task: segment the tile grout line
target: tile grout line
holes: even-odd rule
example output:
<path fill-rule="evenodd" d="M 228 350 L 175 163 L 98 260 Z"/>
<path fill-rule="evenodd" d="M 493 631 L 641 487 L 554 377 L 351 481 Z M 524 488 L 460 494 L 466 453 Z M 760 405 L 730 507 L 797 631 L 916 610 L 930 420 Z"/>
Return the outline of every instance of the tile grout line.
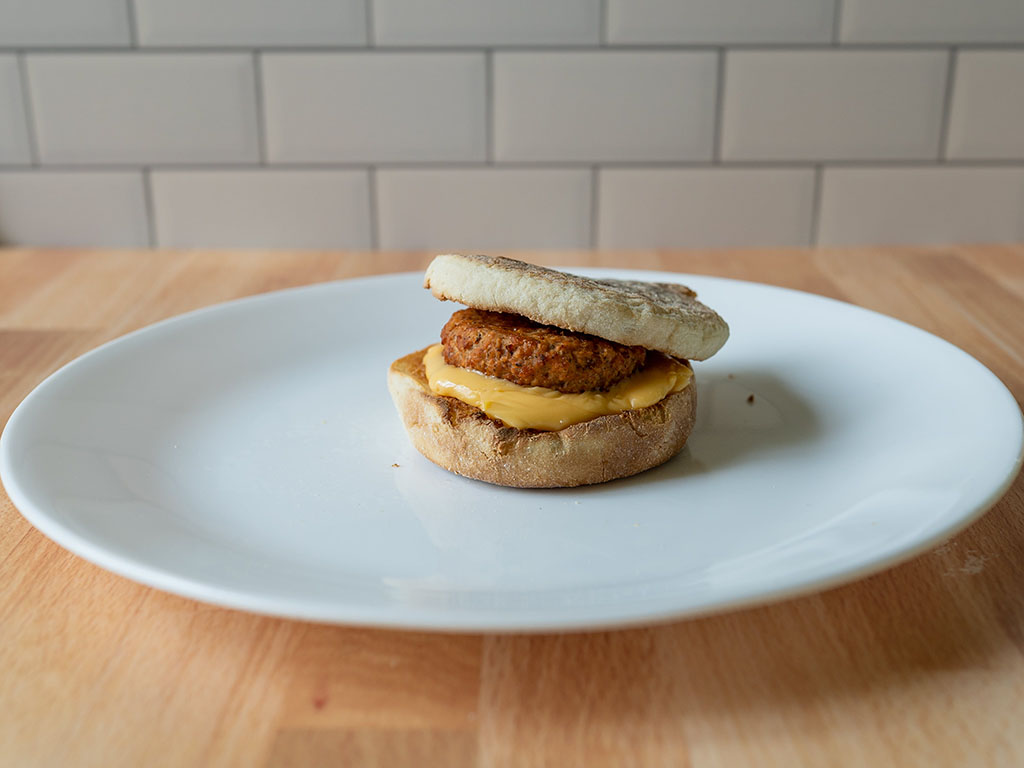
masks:
<path fill-rule="evenodd" d="M 602 47 L 607 47 L 608 41 L 607 33 L 608 23 L 608 0 L 600 0 L 599 7 L 599 15 L 598 44 Z"/>
<path fill-rule="evenodd" d="M 447 161 L 339 162 L 325 160 L 305 162 L 271 162 L 264 166 L 256 162 L 212 162 L 208 163 L 186 162 L 124 162 L 73 163 L 63 162 L 39 164 L 38 170 L 75 173 L 140 171 L 143 167 L 156 171 L 202 172 L 207 171 L 256 171 L 266 169 L 300 171 L 331 170 L 348 170 L 365 171 L 372 167 L 378 170 L 417 170 L 440 169 L 444 170 L 501 169 L 540 170 L 586 170 L 594 167 L 596 161 L 504 161 L 491 164 L 481 161 Z M 797 169 L 811 170 L 826 163 L 829 167 L 877 169 L 951 168 L 974 169 L 1009 168 L 1024 169 L 1024 160 L 1017 158 L 987 158 L 953 159 L 941 162 L 933 158 L 919 159 L 864 159 L 848 160 L 821 158 L 785 160 L 732 160 L 720 163 L 704 160 L 695 161 L 607 160 L 598 161 L 602 168 L 642 170 L 657 169 L 732 169 L 737 170 L 774 169 L 778 170 Z M 16 171 L 30 168 L 23 163 L 0 163 L 0 171 Z"/>
<path fill-rule="evenodd" d="M 257 136 L 259 159 L 259 164 L 265 167 L 268 163 L 266 128 L 265 101 L 262 62 L 262 52 L 255 49 L 252 53 L 252 63 L 253 69 Z"/>
<path fill-rule="evenodd" d="M 380 247 L 380 236 L 379 213 L 377 183 L 377 170 L 375 166 L 370 166 L 367 170 L 369 219 L 370 249 L 376 252 Z"/>
<path fill-rule="evenodd" d="M 41 161 L 37 134 L 38 130 L 33 100 L 31 96 L 27 64 L 24 51 L 15 55 L 19 73 L 19 83 L 22 93 L 22 107 L 24 111 L 30 163 L 32 167 L 40 167 Z"/>
<path fill-rule="evenodd" d="M 843 10 L 843 0 L 835 0 L 833 12 L 832 35 L 832 42 L 833 46 L 840 46 L 840 38 L 842 14 Z"/>
<path fill-rule="evenodd" d="M 489 165 L 495 164 L 494 143 L 494 56 L 493 51 L 489 50 L 485 52 L 485 113 L 484 118 L 485 126 L 485 162 Z"/>
<path fill-rule="evenodd" d="M 135 0 L 125 0 L 126 4 L 126 13 L 130 36 L 130 49 L 137 49 L 139 46 L 139 34 L 137 16 L 137 10 L 135 6 Z"/>
<path fill-rule="evenodd" d="M 718 55 L 716 63 L 716 86 L 713 145 L 712 150 L 712 164 L 721 164 L 721 154 L 724 112 L 724 100 L 726 57 L 726 50 L 724 46 L 718 49 Z"/>
<path fill-rule="evenodd" d="M 810 229 L 808 246 L 817 248 L 820 231 L 820 215 L 823 190 L 823 181 L 824 165 L 817 165 L 815 170 Z"/>
<path fill-rule="evenodd" d="M 942 163 L 948 158 L 948 147 L 949 133 L 954 92 L 954 86 L 959 56 L 959 49 L 954 45 L 949 52 L 947 66 L 945 87 L 937 154 L 937 162 Z"/>
<path fill-rule="evenodd" d="M 595 250 L 598 248 L 599 219 L 600 207 L 599 201 L 600 167 L 596 165 L 591 168 L 590 232 L 590 249 Z"/>
<path fill-rule="evenodd" d="M 371 48 L 376 48 L 376 41 L 375 19 L 374 10 L 374 0 L 365 0 L 364 8 L 365 14 L 366 47 Z"/>
<path fill-rule="evenodd" d="M 358 44 L 272 45 L 254 44 L 173 45 L 145 45 L 134 49 L 129 45 L 50 45 L 26 47 L 22 45 L 0 45 L 0 53 L 12 53 L 24 50 L 42 54 L 166 53 L 195 54 L 222 53 L 245 53 L 257 49 L 278 53 L 345 53 L 374 51 L 427 53 L 478 52 L 493 50 L 504 52 L 593 52 L 607 50 L 640 53 L 666 53 L 692 51 L 714 52 L 723 46 L 713 43 L 640 44 L 632 43 L 602 45 L 590 43 L 488 45 L 484 44 L 466 45 L 451 44 L 441 45 L 408 44 L 364 45 Z M 947 51 L 952 43 L 907 41 L 870 43 L 854 42 L 840 44 L 843 50 L 871 52 L 933 50 Z M 831 42 L 798 42 L 781 43 L 765 42 L 748 43 L 740 42 L 727 44 L 730 50 L 777 52 L 799 51 L 803 52 L 830 51 L 837 47 Z M 959 49 L 974 50 L 1015 51 L 1024 50 L 1024 42 L 972 42 L 956 44 Z"/>
<path fill-rule="evenodd" d="M 142 167 L 142 173 L 144 204 L 147 220 L 147 234 L 150 248 L 157 248 L 157 239 L 155 213 L 155 209 L 152 186 L 152 169 L 148 167 Z"/>

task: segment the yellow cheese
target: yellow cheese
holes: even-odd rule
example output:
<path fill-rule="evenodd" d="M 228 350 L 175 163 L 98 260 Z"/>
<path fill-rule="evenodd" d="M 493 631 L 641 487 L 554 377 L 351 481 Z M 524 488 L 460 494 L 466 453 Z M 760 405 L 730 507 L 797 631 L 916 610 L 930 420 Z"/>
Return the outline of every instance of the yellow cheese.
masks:
<path fill-rule="evenodd" d="M 641 370 L 604 392 L 563 393 L 546 387 L 527 387 L 445 363 L 441 344 L 428 348 L 423 360 L 430 389 L 434 394 L 454 397 L 483 411 L 489 416 L 516 428 L 552 431 L 597 417 L 645 407 L 655 404 L 671 393 L 682 390 L 690 383 L 692 372 L 689 367 L 663 355 L 650 355 L 648 364 Z"/>

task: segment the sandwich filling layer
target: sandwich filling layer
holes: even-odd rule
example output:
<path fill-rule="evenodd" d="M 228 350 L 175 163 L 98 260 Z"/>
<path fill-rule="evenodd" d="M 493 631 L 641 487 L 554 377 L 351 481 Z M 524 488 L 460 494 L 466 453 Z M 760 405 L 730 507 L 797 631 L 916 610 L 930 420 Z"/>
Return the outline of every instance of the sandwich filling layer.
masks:
<path fill-rule="evenodd" d="M 443 345 L 437 343 L 428 349 L 423 360 L 429 387 L 434 394 L 454 397 L 481 410 L 489 416 L 515 428 L 553 431 L 598 417 L 654 405 L 673 392 L 681 391 L 690 384 L 693 374 L 688 366 L 662 354 L 650 352 L 644 367 L 604 391 L 591 391 L 568 393 L 541 386 L 527 386 L 445 363 Z"/>
<path fill-rule="evenodd" d="M 469 308 L 455 312 L 441 331 L 445 362 L 456 367 L 465 368 L 527 387 L 544 387 L 570 393 L 609 389 L 641 368 L 645 362 L 647 350 L 639 346 L 628 347 L 605 339 L 534 322 L 523 316 Z"/>

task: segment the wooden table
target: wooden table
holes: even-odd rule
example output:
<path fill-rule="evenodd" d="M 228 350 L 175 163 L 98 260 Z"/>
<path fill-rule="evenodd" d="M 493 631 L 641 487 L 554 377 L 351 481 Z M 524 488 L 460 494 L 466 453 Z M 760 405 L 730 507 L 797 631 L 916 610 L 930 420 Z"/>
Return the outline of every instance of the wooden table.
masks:
<path fill-rule="evenodd" d="M 259 617 L 167 595 L 114 576 L 62 550 L 32 529 L 0 493 L 0 765 L 5 766 L 465 766 L 572 765 L 747 766 L 1020 766 L 1024 764 L 1024 486 L 1019 477 L 1007 496 L 979 522 L 947 544 L 888 572 L 818 595 L 735 613 L 644 629 L 557 636 L 493 636 L 426 634 L 328 626 Z M 4 418 L 47 373 L 103 341 L 162 318 L 210 303 L 294 285 L 374 273 L 421 269 L 429 259 L 418 254 L 17 251 L 0 252 L 0 414 Z M 995 371 L 1021 401 L 1024 396 L 1024 246 L 884 250 L 530 254 L 539 263 L 630 266 L 706 273 L 779 284 L 843 299 L 910 321 L 959 345 Z"/>

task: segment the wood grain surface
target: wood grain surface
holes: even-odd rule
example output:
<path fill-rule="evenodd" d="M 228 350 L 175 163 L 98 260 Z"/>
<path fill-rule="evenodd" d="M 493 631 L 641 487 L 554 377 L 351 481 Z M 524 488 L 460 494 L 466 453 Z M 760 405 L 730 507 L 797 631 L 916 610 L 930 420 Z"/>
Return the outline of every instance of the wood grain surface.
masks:
<path fill-rule="evenodd" d="M 813 596 L 713 617 L 627 631 L 531 636 L 442 635 L 339 627 L 264 618 L 171 596 L 114 576 L 66 552 L 35 531 L 0 493 L 0 766 L 757 766 L 1024 766 L 1024 484 L 1019 477 L 1007 495 L 981 520 L 945 545 L 885 573 Z M 294 285 L 426 266 L 426 254 L 0 250 L 0 415 L 4 423 L 17 402 L 54 369 L 98 344 L 142 325 L 211 303 Z M 793 287 L 853 302 L 911 322 L 964 348 L 999 375 L 1021 403 L 1024 393 L 1024 245 L 961 248 L 520 254 L 539 263 L 653 268 L 721 275 Z"/>

